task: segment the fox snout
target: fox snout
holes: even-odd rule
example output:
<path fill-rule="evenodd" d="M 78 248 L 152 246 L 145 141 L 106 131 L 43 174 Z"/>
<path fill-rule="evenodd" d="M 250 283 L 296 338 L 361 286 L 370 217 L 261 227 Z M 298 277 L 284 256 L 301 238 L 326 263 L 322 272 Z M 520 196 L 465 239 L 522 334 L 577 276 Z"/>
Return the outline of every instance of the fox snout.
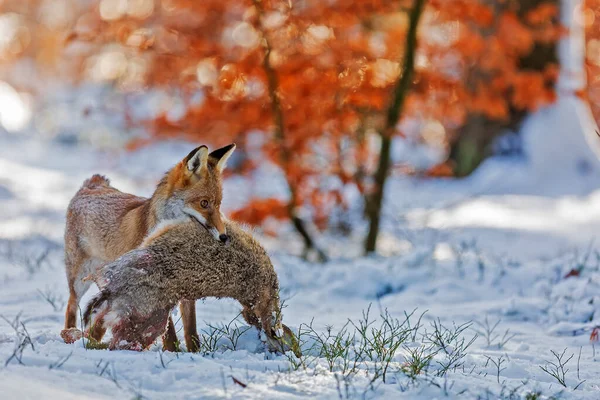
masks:
<path fill-rule="evenodd" d="M 224 224 L 220 220 L 217 224 L 211 222 L 214 222 L 209 219 L 205 225 L 204 223 L 204 225 L 214 238 L 225 244 L 229 241 L 229 237 L 227 234 Z M 222 229 L 219 229 L 219 222 L 221 226 L 220 228 Z"/>
<path fill-rule="evenodd" d="M 214 237 L 223 243 L 227 243 L 229 239 L 224 222 L 224 218 L 220 212 L 221 211 L 214 211 L 209 214 L 207 219 L 208 225 L 207 227 Z"/>
<path fill-rule="evenodd" d="M 221 218 L 219 218 L 219 223 L 215 224 L 213 229 L 215 229 L 218 233 L 218 237 L 215 237 L 220 241 L 225 244 L 229 241 L 229 237 L 227 234 L 225 226 Z M 220 223 L 221 226 L 219 230 L 219 224 Z M 214 236 L 217 236 L 215 233 Z"/>
<path fill-rule="evenodd" d="M 213 212 L 206 214 L 199 211 L 191 207 L 185 207 L 183 211 L 187 214 L 195 219 L 203 225 L 209 232 L 213 237 L 223 243 L 227 243 L 229 241 L 229 237 L 227 234 L 224 221 L 224 218 L 220 212 Z"/>

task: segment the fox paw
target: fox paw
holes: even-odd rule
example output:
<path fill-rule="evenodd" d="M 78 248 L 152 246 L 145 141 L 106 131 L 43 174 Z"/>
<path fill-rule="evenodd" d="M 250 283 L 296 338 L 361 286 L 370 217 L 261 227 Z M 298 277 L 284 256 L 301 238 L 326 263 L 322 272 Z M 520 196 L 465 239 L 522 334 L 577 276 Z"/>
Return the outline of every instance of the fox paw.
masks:
<path fill-rule="evenodd" d="M 65 329 L 61 331 L 60 335 L 63 340 L 68 344 L 71 344 L 80 339 L 84 336 L 83 335 L 82 331 L 76 328 L 68 328 L 70 329 Z"/>

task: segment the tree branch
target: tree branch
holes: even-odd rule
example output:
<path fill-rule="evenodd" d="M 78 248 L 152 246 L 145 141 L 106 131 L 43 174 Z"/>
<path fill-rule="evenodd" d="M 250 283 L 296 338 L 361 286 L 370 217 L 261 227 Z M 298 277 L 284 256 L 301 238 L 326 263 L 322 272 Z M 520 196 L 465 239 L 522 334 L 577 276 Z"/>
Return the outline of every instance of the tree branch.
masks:
<path fill-rule="evenodd" d="M 305 252 L 312 250 L 316 251 L 320 261 L 325 262 L 327 258 L 326 254 L 315 243 L 312 237 L 306 228 L 304 221 L 296 214 L 295 207 L 297 196 L 295 186 L 288 180 L 288 169 L 291 158 L 290 151 L 285 141 L 285 127 L 283 113 L 279 97 L 277 92 L 279 86 L 277 74 L 270 62 L 270 56 L 272 48 L 262 24 L 262 19 L 264 12 L 261 0 L 252 0 L 258 14 L 258 26 L 263 38 L 265 52 L 262 65 L 267 78 L 268 90 L 275 127 L 275 138 L 280 146 L 279 156 L 290 192 L 290 200 L 287 207 L 288 215 L 294 226 L 303 239 L 305 247 Z"/>

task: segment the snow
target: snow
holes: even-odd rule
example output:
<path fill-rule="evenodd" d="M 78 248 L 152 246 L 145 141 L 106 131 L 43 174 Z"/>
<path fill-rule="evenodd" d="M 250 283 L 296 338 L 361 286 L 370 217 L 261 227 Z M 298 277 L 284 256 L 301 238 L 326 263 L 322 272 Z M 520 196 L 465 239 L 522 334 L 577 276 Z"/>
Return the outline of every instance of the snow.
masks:
<path fill-rule="evenodd" d="M 484 325 L 499 322 L 489 343 L 481 333 L 465 353 L 464 366 L 439 379 L 431 374 L 413 381 L 399 371 L 410 351 L 424 343 L 422 335 L 400 348 L 393 360 L 394 377 L 371 386 L 364 370 L 346 383 L 305 345 L 305 358 L 312 361 L 306 370 L 290 371 L 289 356 L 269 354 L 253 329 L 244 331 L 234 352 L 222 337 L 217 351 L 206 355 L 162 352 L 158 343 L 145 353 L 85 349 L 81 340 L 69 346 L 58 336 L 63 325 L 64 304 L 68 296 L 62 263 L 64 215 L 67 203 L 82 181 L 93 173 L 104 173 L 122 190 L 149 195 L 160 176 L 194 146 L 183 142 L 159 143 L 132 153 L 109 151 L 37 137 L 6 134 L 0 137 L 0 313 L 6 320 L 0 320 L 0 387 L 7 398 L 119 398 L 140 396 L 144 398 L 327 398 L 352 397 L 380 398 L 501 397 L 513 390 L 520 396 L 539 391 L 546 397 L 559 393 L 566 399 L 597 399 L 599 394 L 598 357 L 589 339 L 592 329 L 600 323 L 600 263 L 596 251 L 595 235 L 600 229 L 600 176 L 577 168 L 563 170 L 565 163 L 548 160 L 543 168 L 526 160 L 491 158 L 474 176 L 460 181 L 426 180 L 396 176 L 389 183 L 379 256 L 362 257 L 359 253 L 363 229 L 344 239 L 327 234 L 319 238 L 333 257 L 326 265 L 299 260 L 290 231 L 283 230 L 280 238 L 260 237 L 272 256 L 286 304 L 283 321 L 295 330 L 312 322 L 315 331 L 340 330 L 349 318 L 356 322 L 370 305 L 373 317 L 387 309 L 392 316 L 403 320 L 405 312 L 424 313 L 422 332 L 432 332 L 431 324 L 438 319 L 446 327 L 474 322 L 462 335 L 468 342 Z M 242 203 L 249 193 L 274 189 L 259 182 L 279 177 L 268 167 L 255 176 L 258 182 L 237 178 L 225 180 L 224 207 L 226 212 Z M 219 324 L 229 324 L 240 310 L 234 301 L 208 299 L 197 304 L 199 330 L 207 332 Z M 564 387 L 540 368 L 566 349 L 565 360 L 572 354 Z M 19 337 L 10 324 L 18 315 L 34 342 L 23 350 L 21 362 L 11 358 Z M 582 269 L 579 276 L 564 278 L 573 269 Z M 498 346 L 508 329 L 506 344 Z M 85 296 L 83 303 L 95 293 L 95 288 Z M 500 374 L 493 362 L 501 363 Z M 530 122 L 528 130 L 540 126 Z M 235 323 L 245 330 L 243 321 Z M 235 384 L 233 378 L 248 386 Z"/>
<path fill-rule="evenodd" d="M 60 337 L 68 294 L 63 262 L 63 238 L 66 205 L 83 181 L 94 173 L 106 174 L 120 190 L 148 196 L 164 172 L 198 144 L 175 141 L 159 143 L 128 154 L 119 149 L 124 139 L 117 112 L 108 121 L 101 115 L 69 120 L 66 128 L 49 123 L 53 114 L 79 115 L 92 103 L 112 104 L 109 93 L 99 92 L 90 97 L 65 94 L 67 103 L 30 116 L 37 135 L 0 133 L 0 398 L 51 399 L 171 398 L 175 399 L 260 398 L 294 399 L 298 398 L 521 399 L 538 392 L 542 398 L 600 399 L 599 355 L 589 337 L 600 322 L 600 255 L 597 234 L 600 230 L 600 146 L 587 105 L 572 93 L 581 86 L 581 44 L 573 36 L 561 42 L 561 59 L 567 60 L 561 76 L 559 102 L 528 117 L 522 129 L 526 151 L 523 158 L 491 158 L 471 177 L 461 180 L 426 180 L 394 175 L 387 185 L 378 255 L 361 256 L 364 224 L 354 223 L 355 232 L 343 238 L 329 233 L 318 237 L 332 258 L 326 265 L 299 259 L 299 242 L 290 229 L 280 229 L 276 238 L 256 234 L 268 249 L 280 279 L 285 324 L 297 331 L 310 325 L 320 336 L 353 328 L 348 319 L 357 324 L 368 308 L 378 327 L 385 312 L 402 321 L 409 313 L 412 327 L 423 314 L 418 334 L 406 340 L 393 357 L 387 381 L 370 382 L 375 366 L 373 361 L 363 363 L 358 373 L 345 379 L 339 367 L 330 372 L 326 359 L 315 351 L 316 338 L 303 337 L 305 368 L 292 368 L 299 361 L 292 355 L 268 354 L 256 331 L 235 320 L 241 308 L 234 301 L 209 299 L 197 302 L 198 327 L 208 344 L 216 329 L 237 326 L 241 336 L 234 347 L 223 335 L 206 354 L 162 352 L 159 342 L 145 352 L 87 350 L 82 340 L 67 346 Z M 476 337 L 465 352 L 461 367 L 435 377 L 447 355 L 441 351 L 433 355 L 430 369 L 413 380 L 403 371 L 412 352 L 430 345 L 435 323 L 451 329 L 471 323 L 445 350 L 452 353 Z M 273 166 L 265 165 L 250 178 L 232 177 L 225 181 L 223 207 L 226 214 L 253 196 L 285 196 L 281 177 Z M 399 141 L 394 143 L 394 159 L 429 163 L 440 155 L 434 150 Z M 565 388 L 544 370 L 563 353 L 566 362 Z M 10 115 L 0 114 L 0 121 L 10 132 L 29 117 L 25 108 Z M 573 9 L 581 2 L 569 0 L 564 8 L 566 25 L 577 23 Z M 160 94 L 136 109 L 142 113 L 160 107 Z M 82 305 L 98 290 L 94 288 L 83 298 Z M 350 207 L 359 215 L 359 202 Z"/>

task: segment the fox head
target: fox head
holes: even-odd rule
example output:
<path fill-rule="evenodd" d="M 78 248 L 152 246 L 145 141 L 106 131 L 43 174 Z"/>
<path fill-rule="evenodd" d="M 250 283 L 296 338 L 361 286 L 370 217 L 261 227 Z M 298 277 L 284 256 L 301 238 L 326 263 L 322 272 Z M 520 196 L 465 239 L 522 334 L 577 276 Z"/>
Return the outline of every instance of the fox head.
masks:
<path fill-rule="evenodd" d="M 228 159 L 236 148 L 235 144 L 231 144 L 209 153 L 207 146 L 200 146 L 192 151 L 166 175 L 166 184 L 167 190 L 165 204 L 165 214 L 168 218 L 172 218 L 187 215 L 196 219 L 217 239 L 223 242 L 227 242 L 228 238 L 224 222 L 225 218 L 220 210 L 222 198 L 222 183 L 221 176 Z"/>

